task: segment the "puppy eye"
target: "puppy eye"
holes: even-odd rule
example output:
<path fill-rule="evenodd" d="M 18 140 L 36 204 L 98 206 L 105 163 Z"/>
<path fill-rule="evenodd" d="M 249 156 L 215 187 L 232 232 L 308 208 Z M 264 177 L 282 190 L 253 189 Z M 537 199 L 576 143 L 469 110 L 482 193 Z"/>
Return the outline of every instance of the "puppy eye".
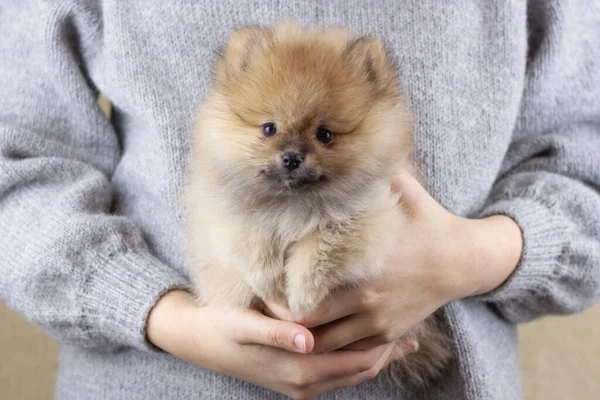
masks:
<path fill-rule="evenodd" d="M 262 125 L 262 132 L 265 137 L 270 137 L 276 134 L 277 133 L 277 129 L 274 123 L 269 122 Z"/>
<path fill-rule="evenodd" d="M 325 144 L 326 144 L 332 141 L 333 137 L 333 133 L 329 130 L 324 128 L 319 128 L 316 134 L 316 139 Z"/>

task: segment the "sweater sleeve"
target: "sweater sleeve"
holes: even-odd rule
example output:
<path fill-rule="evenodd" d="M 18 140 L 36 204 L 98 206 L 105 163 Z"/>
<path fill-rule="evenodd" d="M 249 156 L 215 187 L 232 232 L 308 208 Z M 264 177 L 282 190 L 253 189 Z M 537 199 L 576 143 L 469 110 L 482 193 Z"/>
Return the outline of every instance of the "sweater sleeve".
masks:
<path fill-rule="evenodd" d="M 72 1 L 52 2 L 16 0 L 0 4 L 0 152 L 0 298 L 47 333 L 65 344 L 88 347 L 118 348 L 124 346 L 153 349 L 144 337 L 147 314 L 159 297 L 169 289 L 186 286 L 186 279 L 151 254 L 138 227 L 128 219 L 110 213 L 112 199 L 110 177 L 120 158 L 118 137 L 96 102 L 98 95 L 85 69 L 99 51 L 101 16 L 93 1 L 81 2 Z"/>
<path fill-rule="evenodd" d="M 479 216 L 502 214 L 512 217 L 521 227 L 524 240 L 524 249 L 520 263 L 512 275 L 501 287 L 479 299 L 493 303 L 504 317 L 513 322 L 523 322 L 548 314 L 563 314 L 581 311 L 600 299 L 600 7 L 593 1 L 571 2 L 551 0 L 529 2 L 529 56 L 520 116 L 499 178 L 493 188 L 487 205 Z"/>

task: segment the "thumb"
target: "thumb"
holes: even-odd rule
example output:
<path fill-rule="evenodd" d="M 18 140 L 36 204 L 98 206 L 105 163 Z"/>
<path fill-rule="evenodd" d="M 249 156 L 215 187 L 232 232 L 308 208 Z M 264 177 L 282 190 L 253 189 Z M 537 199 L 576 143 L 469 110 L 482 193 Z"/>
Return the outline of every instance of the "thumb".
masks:
<path fill-rule="evenodd" d="M 418 210 L 423 203 L 431 198 L 428 193 L 415 178 L 408 173 L 403 171 L 395 175 L 391 178 L 391 191 L 400 195 L 399 204 L 410 212 L 414 212 Z"/>
<path fill-rule="evenodd" d="M 292 322 L 278 320 L 270 318 L 259 312 L 251 309 L 249 312 L 244 313 L 244 317 L 239 320 L 238 329 L 236 333 L 236 340 L 242 344 L 260 344 L 298 353 L 310 353 L 314 346 L 314 338 L 311 332 L 307 328 Z"/>

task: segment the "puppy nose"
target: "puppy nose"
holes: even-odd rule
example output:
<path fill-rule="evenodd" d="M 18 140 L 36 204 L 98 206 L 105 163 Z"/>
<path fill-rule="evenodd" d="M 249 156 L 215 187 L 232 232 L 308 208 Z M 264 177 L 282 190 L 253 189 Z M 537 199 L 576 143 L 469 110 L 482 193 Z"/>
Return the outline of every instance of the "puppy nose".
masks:
<path fill-rule="evenodd" d="M 303 160 L 303 158 L 301 154 L 294 152 L 287 152 L 282 155 L 282 165 L 286 168 L 291 171 L 297 169 L 302 164 Z"/>

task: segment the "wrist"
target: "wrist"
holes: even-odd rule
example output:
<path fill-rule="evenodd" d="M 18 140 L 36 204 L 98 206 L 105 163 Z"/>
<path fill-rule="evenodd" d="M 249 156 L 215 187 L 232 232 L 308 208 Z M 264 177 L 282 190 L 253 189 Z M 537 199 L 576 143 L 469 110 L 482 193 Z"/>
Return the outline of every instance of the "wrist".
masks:
<path fill-rule="evenodd" d="M 171 352 L 171 347 L 170 342 L 179 334 L 179 325 L 177 320 L 183 317 L 181 315 L 187 315 L 186 311 L 197 311 L 199 306 L 191 294 L 184 290 L 178 289 L 174 289 L 161 296 L 149 313 L 146 325 L 146 338 L 151 344 L 164 351 Z"/>
<path fill-rule="evenodd" d="M 512 274 L 519 264 L 523 249 L 523 238 L 521 228 L 512 218 L 504 215 L 494 215 L 481 219 L 469 220 L 470 228 L 468 233 L 472 236 L 473 250 L 473 262 L 469 264 L 474 281 L 473 292 L 469 295 L 482 295 L 490 292 L 501 286 Z"/>

